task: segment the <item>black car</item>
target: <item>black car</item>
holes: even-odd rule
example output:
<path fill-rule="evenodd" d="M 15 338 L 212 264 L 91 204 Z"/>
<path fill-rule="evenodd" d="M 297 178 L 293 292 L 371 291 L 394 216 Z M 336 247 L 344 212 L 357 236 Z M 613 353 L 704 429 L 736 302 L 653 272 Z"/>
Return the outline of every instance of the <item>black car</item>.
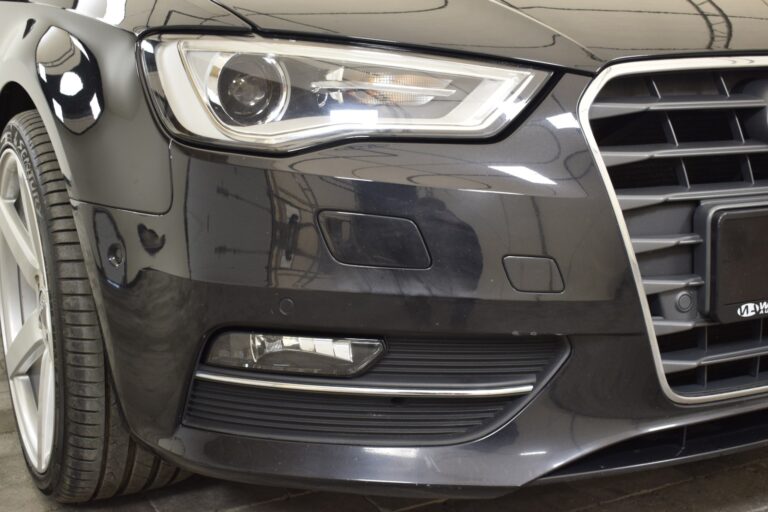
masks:
<path fill-rule="evenodd" d="M 636 1 L 370 0 L 4 0 L 0 2 L 0 281 L 3 348 L 20 440 L 29 469 L 41 491 L 63 502 L 81 502 L 154 488 L 196 473 L 245 482 L 404 495 L 495 496 L 536 481 L 556 481 L 690 460 L 766 443 L 768 432 L 768 5 L 740 0 Z"/>

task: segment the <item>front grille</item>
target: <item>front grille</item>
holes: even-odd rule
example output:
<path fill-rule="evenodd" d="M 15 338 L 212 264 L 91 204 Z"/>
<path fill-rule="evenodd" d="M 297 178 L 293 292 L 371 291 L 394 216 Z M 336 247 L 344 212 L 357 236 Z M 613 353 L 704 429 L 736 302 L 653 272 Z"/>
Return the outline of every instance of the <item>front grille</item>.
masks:
<path fill-rule="evenodd" d="M 639 72 L 617 73 L 598 93 L 589 110 L 590 125 L 622 210 L 641 273 L 666 378 L 673 391 L 682 396 L 706 397 L 768 385 L 768 324 L 760 320 L 719 325 L 706 311 L 704 299 L 709 277 L 701 259 L 708 233 L 698 231 L 694 218 L 702 203 L 728 197 L 749 196 L 749 200 L 768 199 L 768 123 L 766 112 L 768 93 L 768 68 L 730 68 L 687 71 L 683 60 L 679 71 Z"/>
<path fill-rule="evenodd" d="M 570 346 L 564 337 L 538 336 L 506 339 L 421 339 L 391 338 L 385 340 L 386 352 L 380 361 L 363 375 L 352 378 L 323 378 L 280 375 L 236 370 L 221 370 L 208 365 L 200 365 L 201 374 L 193 382 L 183 420 L 186 426 L 214 431 L 261 438 L 313 442 L 380 445 L 447 444 L 477 438 L 508 421 L 529 399 L 531 395 L 458 397 L 451 394 L 455 390 L 476 391 L 530 386 L 534 391 L 541 388 L 567 358 Z M 437 396 L 423 397 L 401 396 L 374 396 L 274 389 L 245 385 L 240 382 L 212 382 L 205 379 L 204 374 L 212 374 L 246 380 L 254 378 L 287 384 L 355 387 L 369 389 L 428 389 L 438 392 Z"/>

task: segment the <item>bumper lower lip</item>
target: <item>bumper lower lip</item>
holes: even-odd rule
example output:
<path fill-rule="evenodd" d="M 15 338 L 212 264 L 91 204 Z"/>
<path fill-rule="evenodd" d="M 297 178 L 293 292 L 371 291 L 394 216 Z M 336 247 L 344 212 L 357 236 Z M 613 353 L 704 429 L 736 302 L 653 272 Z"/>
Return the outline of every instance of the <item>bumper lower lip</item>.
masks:
<path fill-rule="evenodd" d="M 654 452 L 646 459 L 626 457 L 625 463 L 597 470 L 575 465 L 572 470 L 564 459 L 597 450 L 598 443 L 621 443 L 621 438 L 612 437 L 559 453 L 537 448 L 546 446 L 546 435 L 537 435 L 529 429 L 535 425 L 523 419 L 488 437 L 469 444 L 429 447 L 372 447 L 265 440 L 212 432 L 185 426 L 179 427 L 171 437 L 158 440 L 156 447 L 167 457 L 188 470 L 218 478 L 258 484 L 319 488 L 349 492 L 404 495 L 424 497 L 496 497 L 536 481 L 560 481 L 599 476 L 658 467 L 751 449 L 768 443 L 765 434 L 738 439 L 732 435 L 698 444 L 689 450 Z M 734 409 L 693 415 L 679 421 L 685 423 L 711 422 L 734 415 Z M 553 433 L 542 421 L 563 421 L 565 416 L 535 413 L 538 430 Z M 638 426 L 636 432 L 657 435 L 666 424 L 658 421 Z M 526 477 L 513 470 L 522 464 L 526 469 Z M 745 404 L 742 411 L 756 408 Z M 530 406 L 540 411 L 541 403 Z"/>

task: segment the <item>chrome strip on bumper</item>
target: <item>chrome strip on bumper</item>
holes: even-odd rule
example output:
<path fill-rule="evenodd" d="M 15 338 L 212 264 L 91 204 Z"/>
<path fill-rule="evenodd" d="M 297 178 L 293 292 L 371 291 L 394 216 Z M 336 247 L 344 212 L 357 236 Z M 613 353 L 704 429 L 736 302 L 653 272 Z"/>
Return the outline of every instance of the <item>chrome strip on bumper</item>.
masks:
<path fill-rule="evenodd" d="M 237 377 L 201 370 L 196 372 L 195 378 L 208 381 L 277 390 L 303 392 L 352 395 L 403 397 L 459 398 L 479 398 L 516 396 L 528 394 L 534 389 L 533 385 L 492 388 L 464 389 L 369 387 L 358 386 L 308 384 L 273 381 L 256 378 Z"/>

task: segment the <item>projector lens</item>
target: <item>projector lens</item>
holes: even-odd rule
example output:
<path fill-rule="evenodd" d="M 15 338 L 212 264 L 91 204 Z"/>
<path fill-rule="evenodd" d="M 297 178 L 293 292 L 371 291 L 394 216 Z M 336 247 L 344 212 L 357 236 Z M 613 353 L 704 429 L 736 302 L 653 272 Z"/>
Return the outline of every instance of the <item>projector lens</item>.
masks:
<path fill-rule="evenodd" d="M 287 90 L 284 73 L 279 64 L 268 57 L 238 54 L 230 58 L 220 71 L 218 85 L 219 105 L 225 115 L 236 124 L 246 126 L 261 124 L 275 120 L 281 115 L 286 102 Z"/>

